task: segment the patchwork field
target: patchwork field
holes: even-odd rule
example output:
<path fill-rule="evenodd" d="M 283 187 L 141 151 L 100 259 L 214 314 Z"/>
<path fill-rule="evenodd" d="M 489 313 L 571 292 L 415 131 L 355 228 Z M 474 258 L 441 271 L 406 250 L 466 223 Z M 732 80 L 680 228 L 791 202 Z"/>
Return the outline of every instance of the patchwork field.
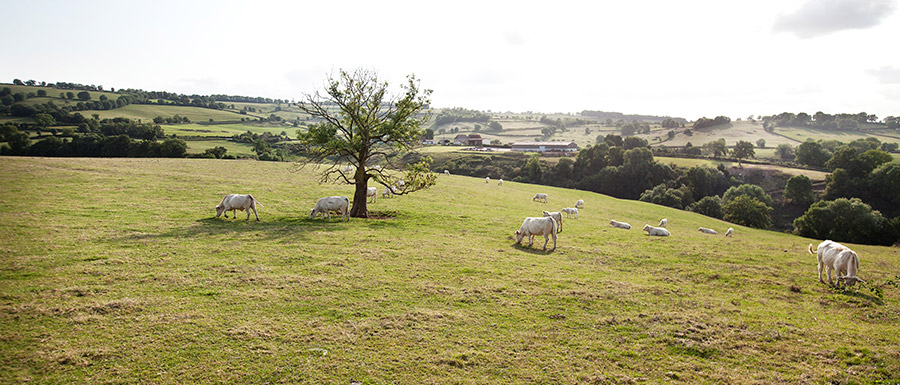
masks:
<path fill-rule="evenodd" d="M 198 107 L 162 105 L 144 104 L 133 104 L 111 110 L 93 111 L 95 110 L 81 111 L 82 114 L 89 117 L 93 114 L 98 114 L 101 119 L 121 117 L 137 120 L 147 123 L 151 123 L 153 118 L 158 116 L 167 117 L 171 117 L 177 114 L 183 117 L 187 117 L 192 121 L 207 121 L 212 118 L 215 121 L 233 121 L 240 120 L 243 116 L 237 113 Z"/>
<path fill-rule="evenodd" d="M 852 245 L 861 257 L 861 277 L 883 290 L 883 298 L 868 290 L 836 292 L 817 282 L 815 258 L 804 250 L 813 240 L 737 226 L 691 213 L 579 191 L 506 182 L 502 187 L 476 178 L 439 175 L 436 187 L 409 196 L 378 200 L 369 210 L 388 219 L 310 220 L 307 213 L 319 196 L 351 195 L 351 186 L 318 183 L 311 167 L 294 173 L 288 163 L 191 159 L 93 159 L 1 157 L 0 166 L 0 352 L 0 383 L 349 383 L 602 383 L 897 383 L 900 376 L 900 290 L 886 282 L 900 280 L 896 248 Z M 572 205 L 577 198 L 587 202 L 578 219 L 565 219 L 555 252 L 513 245 L 512 234 L 526 217 Z M 252 193 L 262 203 L 261 222 L 214 218 L 214 207 L 225 193 Z M 672 237 L 651 239 L 638 230 L 618 230 L 606 225 L 613 218 L 639 227 L 668 217 Z M 737 230 L 733 238 L 700 234 L 697 226 Z M 550 204 L 531 202 L 534 192 L 548 192 Z"/>

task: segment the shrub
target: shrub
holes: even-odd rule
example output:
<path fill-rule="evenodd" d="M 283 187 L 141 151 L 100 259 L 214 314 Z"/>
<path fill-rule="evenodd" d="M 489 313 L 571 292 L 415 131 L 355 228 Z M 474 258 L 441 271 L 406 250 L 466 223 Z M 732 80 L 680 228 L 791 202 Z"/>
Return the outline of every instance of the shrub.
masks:
<path fill-rule="evenodd" d="M 748 195 L 741 195 L 729 201 L 723 206 L 724 220 L 741 225 L 758 228 L 766 228 L 771 224 L 770 217 L 772 208 L 759 200 Z"/>
<path fill-rule="evenodd" d="M 722 197 L 723 203 L 727 204 L 731 201 L 742 195 L 746 195 L 759 201 L 768 206 L 772 206 L 772 198 L 759 186 L 751 184 L 742 184 L 742 185 L 730 187 L 724 194 Z"/>
<path fill-rule="evenodd" d="M 716 195 L 711 196 L 705 196 L 699 201 L 688 206 L 687 210 L 718 219 L 722 219 L 724 214 L 722 205 L 722 201 L 720 197 Z"/>
<path fill-rule="evenodd" d="M 820 201 L 815 203 L 807 210 L 805 214 L 794 220 L 795 233 L 802 236 L 820 239 L 828 239 L 856 243 L 890 245 L 897 241 L 897 235 L 890 222 L 876 210 L 872 210 L 870 206 L 857 198 L 840 198 L 832 201 Z"/>
<path fill-rule="evenodd" d="M 810 205 L 815 199 L 815 195 L 813 191 L 811 180 L 804 175 L 796 175 L 787 180 L 784 191 L 784 198 L 785 200 L 797 205 L 806 206 Z"/>
<path fill-rule="evenodd" d="M 653 203 L 670 207 L 681 209 L 685 207 L 686 200 L 691 200 L 691 197 L 687 197 L 685 193 L 685 189 L 677 189 L 669 188 L 664 184 L 660 184 L 651 189 L 649 189 L 642 193 L 639 199 L 641 201 Z"/>

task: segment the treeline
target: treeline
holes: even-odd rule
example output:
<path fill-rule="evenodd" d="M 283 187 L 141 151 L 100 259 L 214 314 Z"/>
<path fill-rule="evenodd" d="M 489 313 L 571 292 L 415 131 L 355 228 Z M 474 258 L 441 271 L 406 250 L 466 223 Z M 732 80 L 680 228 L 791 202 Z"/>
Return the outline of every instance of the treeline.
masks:
<path fill-rule="evenodd" d="M 209 97 L 216 101 L 234 102 L 249 103 L 253 103 L 286 104 L 290 102 L 287 100 L 277 99 L 258 97 L 254 97 L 242 96 L 230 95 L 214 94 Z"/>
<path fill-rule="evenodd" d="M 693 128 L 698 129 L 718 125 L 727 124 L 731 122 L 730 118 L 723 116 L 718 116 L 713 119 L 705 118 L 707 117 L 702 117 L 698 119 L 694 123 Z"/>
<path fill-rule="evenodd" d="M 878 124 L 878 117 L 873 114 L 868 114 L 864 112 L 853 114 L 846 113 L 832 114 L 827 114 L 820 111 L 812 115 L 805 113 L 796 113 L 784 112 L 780 114 L 762 117 L 764 127 L 804 127 L 828 130 L 836 130 L 840 131 L 853 130 L 858 130 L 862 124 Z M 900 128 L 900 117 L 888 116 L 883 121 L 886 127 L 890 129 L 895 129 Z"/>
<path fill-rule="evenodd" d="M 436 116 L 434 125 L 452 124 L 458 122 L 471 122 L 486 123 L 491 119 L 491 115 L 481 111 L 465 109 L 465 108 L 456 107 L 454 108 L 444 109 Z"/>
<path fill-rule="evenodd" d="M 618 112 L 610 112 L 600 111 L 584 110 L 579 114 L 582 116 L 597 118 L 602 120 L 609 119 L 615 121 L 615 120 L 632 121 L 640 121 L 661 122 L 667 119 L 671 119 L 681 124 L 688 123 L 686 119 L 674 117 L 632 114 L 625 114 Z"/>
<path fill-rule="evenodd" d="M 50 136 L 32 143 L 27 133 L 19 132 L 13 124 L 6 124 L 0 127 L 0 141 L 6 141 L 8 146 L 0 147 L 0 155 L 42 156 L 51 157 L 185 157 L 187 146 L 183 140 L 175 138 L 168 138 L 161 142 L 155 140 L 163 135 L 160 127 L 139 129 L 132 125 L 112 124 L 100 124 L 96 131 L 68 137 Z"/>

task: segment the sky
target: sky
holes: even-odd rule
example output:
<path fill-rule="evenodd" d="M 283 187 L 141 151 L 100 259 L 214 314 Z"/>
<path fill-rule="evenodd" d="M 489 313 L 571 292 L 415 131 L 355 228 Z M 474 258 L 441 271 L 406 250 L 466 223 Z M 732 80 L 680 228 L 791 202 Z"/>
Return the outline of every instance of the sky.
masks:
<path fill-rule="evenodd" d="M 570 1 L 282 1 L 84 1 L 0 0 L 6 34 L 0 60 L 0 82 L 10 83 L 13 79 L 76 83 L 192 94 L 226 94 L 299 100 L 323 87 L 328 76 L 342 69 L 372 69 L 397 92 L 407 75 L 415 74 L 423 88 L 432 89 L 432 107 L 460 107 L 497 112 L 576 112 L 591 110 L 694 118 L 724 115 L 733 119 L 784 112 L 869 113 L 881 118 L 900 115 L 900 16 L 898 0 Z"/>

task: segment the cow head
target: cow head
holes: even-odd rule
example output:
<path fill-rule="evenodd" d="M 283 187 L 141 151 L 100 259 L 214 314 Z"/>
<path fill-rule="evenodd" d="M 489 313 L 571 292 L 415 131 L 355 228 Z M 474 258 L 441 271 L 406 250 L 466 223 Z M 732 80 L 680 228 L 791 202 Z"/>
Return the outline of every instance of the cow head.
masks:
<path fill-rule="evenodd" d="M 216 211 L 216 217 L 220 217 L 225 210 L 224 211 L 224 206 L 220 204 L 215 207 Z"/>

